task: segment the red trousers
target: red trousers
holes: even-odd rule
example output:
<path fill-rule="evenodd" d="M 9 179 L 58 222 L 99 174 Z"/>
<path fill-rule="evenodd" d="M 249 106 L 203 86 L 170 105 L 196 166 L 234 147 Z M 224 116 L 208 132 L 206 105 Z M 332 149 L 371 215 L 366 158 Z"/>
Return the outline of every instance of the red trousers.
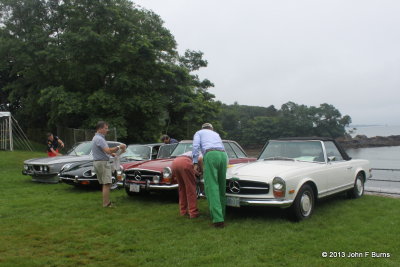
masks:
<path fill-rule="evenodd" d="M 182 216 L 188 214 L 192 218 L 198 216 L 197 200 L 196 187 L 196 179 L 191 158 L 183 156 L 175 158 L 172 164 L 173 175 L 177 179 L 179 186 L 179 199 L 180 213 Z"/>
<path fill-rule="evenodd" d="M 58 155 L 50 151 L 47 152 L 49 157 L 54 157 Z M 58 153 L 60 151 L 57 149 L 54 151 Z"/>

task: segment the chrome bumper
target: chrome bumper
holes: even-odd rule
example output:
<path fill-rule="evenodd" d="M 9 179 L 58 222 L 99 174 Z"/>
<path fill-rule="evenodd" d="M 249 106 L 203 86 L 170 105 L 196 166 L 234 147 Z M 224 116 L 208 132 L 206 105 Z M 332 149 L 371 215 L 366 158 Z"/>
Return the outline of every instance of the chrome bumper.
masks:
<path fill-rule="evenodd" d="M 96 178 L 75 178 L 67 177 L 59 176 L 60 180 L 66 180 L 76 182 L 76 183 L 80 181 L 98 181 L 98 179 Z"/>
<path fill-rule="evenodd" d="M 143 189 L 148 191 L 157 190 L 177 190 L 179 186 L 178 184 L 173 184 L 167 185 L 165 184 L 161 185 L 151 184 L 147 183 L 149 184 L 139 184 L 140 185 L 140 189 Z M 125 186 L 128 187 L 129 187 L 130 184 L 136 184 L 138 183 L 125 183 Z"/>
<path fill-rule="evenodd" d="M 242 206 L 264 206 L 277 207 L 286 208 L 291 206 L 294 200 L 289 200 L 269 199 L 243 198 L 235 196 L 227 196 L 227 198 L 234 198 L 238 199 L 238 203 Z M 236 206 L 234 205 L 230 205 L 228 199 L 227 200 L 227 206 Z"/>
<path fill-rule="evenodd" d="M 58 173 L 51 173 L 37 172 L 26 170 L 22 170 L 22 174 L 24 175 L 28 175 L 34 177 L 54 177 L 58 175 Z"/>

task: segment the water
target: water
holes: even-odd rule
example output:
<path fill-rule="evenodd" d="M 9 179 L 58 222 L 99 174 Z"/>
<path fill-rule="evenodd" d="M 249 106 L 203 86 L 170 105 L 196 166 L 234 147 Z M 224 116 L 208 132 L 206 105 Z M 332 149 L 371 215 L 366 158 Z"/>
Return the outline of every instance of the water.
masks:
<path fill-rule="evenodd" d="M 372 172 L 373 177 L 365 183 L 365 189 L 369 191 L 396 194 L 400 194 L 400 146 L 394 146 L 392 147 L 380 147 L 370 148 L 348 149 L 346 150 L 349 155 L 354 159 L 365 159 L 369 160 L 373 169 Z M 374 170 L 376 169 L 390 169 L 388 170 Z"/>
<path fill-rule="evenodd" d="M 365 183 L 366 190 L 400 194 L 400 146 L 392 146 L 390 147 L 377 147 L 369 148 L 347 149 L 346 151 L 349 155 L 351 157 L 355 159 L 368 159 L 371 163 L 371 167 L 375 169 L 398 169 L 396 170 L 372 170 L 373 178 Z M 369 137 L 380 136 L 400 135 L 400 126 L 369 126 L 367 127 L 358 127 L 356 133 L 351 135 L 363 134 Z"/>

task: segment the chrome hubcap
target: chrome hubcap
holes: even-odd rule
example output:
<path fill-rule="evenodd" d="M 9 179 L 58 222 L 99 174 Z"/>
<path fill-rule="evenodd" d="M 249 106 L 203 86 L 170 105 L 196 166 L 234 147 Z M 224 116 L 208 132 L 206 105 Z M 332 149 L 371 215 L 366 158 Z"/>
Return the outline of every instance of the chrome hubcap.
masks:
<path fill-rule="evenodd" d="M 363 192 L 363 184 L 361 180 L 361 179 L 358 178 L 356 182 L 356 186 L 358 195 L 361 195 Z"/>
<path fill-rule="evenodd" d="M 310 215 L 312 208 L 312 201 L 310 196 L 308 192 L 306 192 L 302 195 L 300 204 L 302 213 L 305 217 L 309 215 Z"/>

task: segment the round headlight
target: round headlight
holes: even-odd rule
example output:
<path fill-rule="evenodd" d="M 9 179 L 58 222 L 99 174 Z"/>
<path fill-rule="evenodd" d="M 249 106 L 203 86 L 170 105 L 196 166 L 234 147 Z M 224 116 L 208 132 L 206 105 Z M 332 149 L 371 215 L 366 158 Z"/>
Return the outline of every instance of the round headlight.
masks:
<path fill-rule="evenodd" d="M 25 170 L 28 170 L 28 165 L 25 164 L 24 167 Z"/>
<path fill-rule="evenodd" d="M 283 188 L 283 184 L 279 183 L 277 183 L 273 185 L 275 191 L 276 190 L 282 190 Z"/>
<path fill-rule="evenodd" d="M 285 196 L 286 187 L 286 183 L 283 179 L 279 177 L 275 177 L 273 180 L 272 184 L 274 197 L 277 198 L 284 198 Z"/>
<path fill-rule="evenodd" d="M 163 178 L 171 178 L 172 176 L 172 171 L 170 167 L 165 167 L 163 171 Z"/>

